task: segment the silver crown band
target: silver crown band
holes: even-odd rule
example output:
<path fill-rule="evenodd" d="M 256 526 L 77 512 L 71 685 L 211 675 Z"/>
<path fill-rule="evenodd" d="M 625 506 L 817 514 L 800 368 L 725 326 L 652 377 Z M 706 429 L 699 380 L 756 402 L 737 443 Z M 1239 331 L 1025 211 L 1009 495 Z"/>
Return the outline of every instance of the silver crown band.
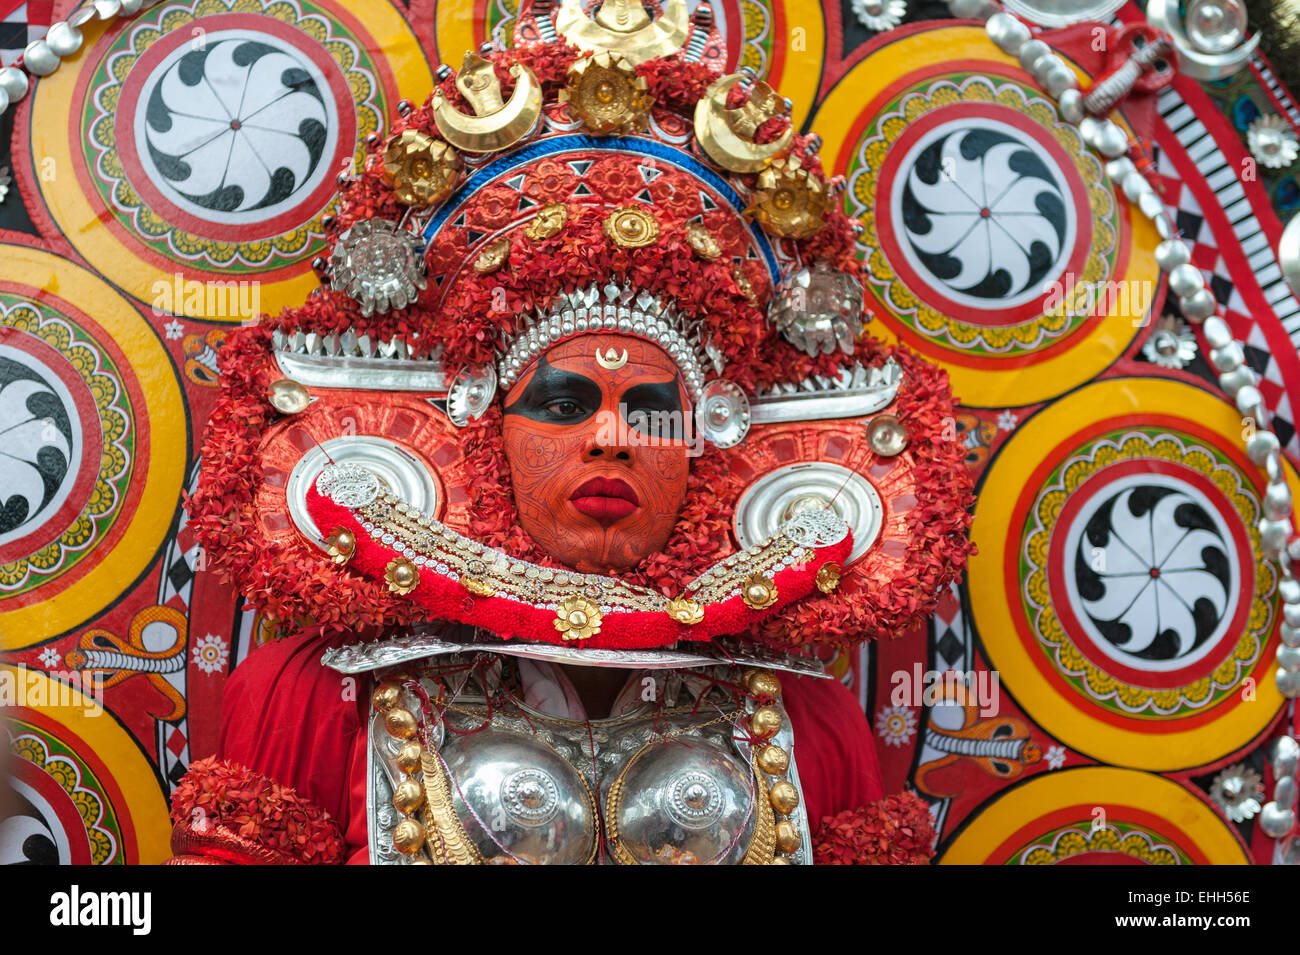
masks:
<path fill-rule="evenodd" d="M 548 312 L 525 320 L 526 331 L 503 343 L 505 353 L 498 363 L 500 387 L 504 392 L 552 345 L 579 334 L 602 332 L 631 335 L 657 344 L 677 363 L 693 402 L 698 403 L 705 384 L 705 363 L 711 361 L 715 370 L 721 371 L 721 354 L 710 350 L 700 339 L 698 331 L 670 305 L 666 306 L 648 292 L 640 292 L 610 284 L 601 289 L 593 287 L 557 296 Z"/>

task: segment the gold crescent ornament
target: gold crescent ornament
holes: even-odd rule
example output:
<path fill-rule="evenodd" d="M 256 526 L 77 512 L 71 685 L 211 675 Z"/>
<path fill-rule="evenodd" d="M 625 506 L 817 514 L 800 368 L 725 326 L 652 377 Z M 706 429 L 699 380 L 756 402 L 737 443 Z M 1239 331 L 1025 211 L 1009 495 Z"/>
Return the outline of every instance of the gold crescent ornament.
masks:
<path fill-rule="evenodd" d="M 466 53 L 463 65 L 456 78 L 456 86 L 474 111 L 472 116 L 457 110 L 440 90 L 435 90 L 432 102 L 434 120 L 440 134 L 454 147 L 467 152 L 484 153 L 508 148 L 528 136 L 536 125 L 542 111 L 542 90 L 535 74 L 524 64 L 513 64 L 509 71 L 516 81 L 509 101 L 503 101 L 500 82 L 491 62 L 473 53 Z"/>
<path fill-rule="evenodd" d="M 586 51 L 620 53 L 635 66 L 652 59 L 668 56 L 681 50 L 685 44 L 690 30 L 689 14 L 685 0 L 667 0 L 660 18 L 652 21 L 639 0 L 604 0 L 594 18 L 587 17 L 580 0 L 564 0 L 555 18 L 555 29 L 570 44 Z"/>
<path fill-rule="evenodd" d="M 790 113 L 787 101 L 765 82 L 756 82 L 747 102 L 735 110 L 726 107 L 728 94 L 734 86 L 745 78 L 744 74 L 734 74 L 719 79 L 710 86 L 696 107 L 694 122 L 696 138 L 708 156 L 725 169 L 733 172 L 748 173 L 760 171 L 789 149 L 794 133 L 792 124 L 772 143 L 759 144 L 753 140 L 757 130 L 766 121 Z"/>
<path fill-rule="evenodd" d="M 603 356 L 598 347 L 596 347 L 595 356 L 597 362 L 600 367 L 610 370 L 618 370 L 625 366 L 628 360 L 628 352 L 625 348 L 620 356 L 612 347 L 607 349 Z"/>

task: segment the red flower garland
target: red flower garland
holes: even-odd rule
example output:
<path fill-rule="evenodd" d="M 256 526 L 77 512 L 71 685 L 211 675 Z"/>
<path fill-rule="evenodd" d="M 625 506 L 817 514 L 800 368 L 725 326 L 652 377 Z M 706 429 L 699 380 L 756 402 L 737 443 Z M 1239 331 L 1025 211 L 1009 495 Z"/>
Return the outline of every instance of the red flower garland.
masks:
<path fill-rule="evenodd" d="M 913 793 L 906 792 L 879 800 L 870 806 L 842 812 L 835 816 L 824 818 L 813 838 L 814 865 L 926 865 L 934 853 L 931 847 L 934 838 L 933 822 L 926 803 Z"/>
<path fill-rule="evenodd" d="M 293 789 L 236 763 L 212 757 L 192 763 L 172 797 L 171 818 L 176 826 L 191 826 L 199 831 L 222 825 L 241 838 L 308 864 L 337 864 L 343 861 L 346 847 L 340 829 L 327 813 L 301 796 Z"/>

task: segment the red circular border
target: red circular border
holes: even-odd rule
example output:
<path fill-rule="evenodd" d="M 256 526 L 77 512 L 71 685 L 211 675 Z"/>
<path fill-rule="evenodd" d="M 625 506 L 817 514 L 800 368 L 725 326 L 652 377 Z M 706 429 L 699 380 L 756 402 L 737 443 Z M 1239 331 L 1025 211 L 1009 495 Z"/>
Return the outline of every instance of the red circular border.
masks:
<path fill-rule="evenodd" d="M 909 124 L 903 133 L 892 143 L 878 174 L 877 197 L 885 197 L 876 204 L 877 233 L 881 249 L 895 273 L 919 299 L 949 317 L 984 327 L 1007 327 L 1043 314 L 1043 301 L 1050 293 L 1045 292 L 1034 300 L 1011 309 L 998 309 L 993 302 L 987 311 L 961 304 L 942 295 L 913 270 L 901 248 L 892 218 L 892 194 L 902 158 L 913 144 L 928 132 L 961 116 L 995 120 L 1015 128 L 1035 140 L 1055 159 L 1071 190 L 1076 220 L 1075 245 L 1065 266 L 1054 278 L 1072 274 L 1081 275 L 1093 239 L 1092 218 L 1087 188 L 1071 156 L 1038 124 L 1024 122 L 1024 114 L 999 103 L 962 101 L 934 109 Z"/>
<path fill-rule="evenodd" d="M 1204 476 L 1180 464 L 1143 458 L 1118 462 L 1097 472 L 1067 496 L 1052 530 L 1047 555 L 1047 574 L 1051 603 L 1072 641 L 1088 660 L 1106 673 L 1131 685 L 1152 689 L 1172 689 L 1206 676 L 1231 655 L 1249 618 L 1254 594 L 1252 586 L 1249 599 L 1239 599 L 1237 608 L 1221 641 L 1229 645 L 1221 651 L 1212 651 L 1196 662 L 1176 670 L 1153 672 L 1123 665 L 1103 652 L 1087 634 L 1069 602 L 1063 567 L 1065 539 L 1068 524 L 1081 509 L 1089 496 L 1088 487 L 1133 474 L 1153 473 L 1177 478 L 1195 487 L 1212 500 L 1223 493 Z M 1234 539 L 1240 574 L 1246 568 L 1253 570 L 1255 562 L 1246 531 L 1241 526 L 1242 534 Z M 1056 528 L 1065 528 L 1066 532 L 1057 535 Z M 1228 634 L 1237 635 L 1229 642 Z M 1233 510 L 1231 516 L 1240 519 Z"/>
<path fill-rule="evenodd" d="M 136 148 L 134 132 L 134 119 L 144 81 L 133 83 L 131 77 L 144 68 L 148 76 L 156 65 L 190 38 L 183 29 L 172 29 L 143 52 L 122 85 L 122 92 L 114 118 L 115 139 L 126 179 L 150 208 L 157 210 L 172 224 L 205 238 L 226 241 L 255 241 L 269 239 L 305 225 L 326 207 L 338 187 L 332 175 L 325 175 L 315 189 L 291 209 L 263 222 L 238 226 L 204 220 L 186 212 L 165 197 L 145 172 Z M 338 136 L 333 157 L 327 160 L 322 157 L 327 169 L 338 169 L 345 158 L 352 156 L 356 143 L 356 104 L 350 88 L 337 63 L 317 44 L 304 44 L 305 33 L 263 14 L 224 13 L 200 17 L 189 24 L 192 28 L 204 23 L 209 34 L 241 28 L 278 38 L 309 59 L 326 76 L 339 120 Z M 314 209 L 305 219 L 300 212 L 304 207 Z"/>

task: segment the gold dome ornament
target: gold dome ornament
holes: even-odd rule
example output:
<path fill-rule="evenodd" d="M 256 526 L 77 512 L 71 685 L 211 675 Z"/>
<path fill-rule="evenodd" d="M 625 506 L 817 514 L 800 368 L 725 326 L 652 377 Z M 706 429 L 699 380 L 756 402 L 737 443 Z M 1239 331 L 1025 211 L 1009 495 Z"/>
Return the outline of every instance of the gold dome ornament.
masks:
<path fill-rule="evenodd" d="M 800 239 L 813 235 L 825 226 L 824 216 L 831 203 L 826 184 L 804 167 L 798 157 L 790 156 L 775 160 L 758 175 L 756 196 L 744 214 L 757 220 L 765 231 L 781 237 Z"/>
<path fill-rule="evenodd" d="M 701 224 L 696 222 L 688 222 L 686 226 L 686 236 L 687 244 L 700 259 L 710 262 L 716 261 L 721 256 L 721 247 L 715 236 L 705 227 Z"/>
<path fill-rule="evenodd" d="M 402 595 L 408 594 L 416 589 L 420 581 L 419 569 L 412 561 L 404 557 L 391 560 L 385 570 L 385 578 L 389 591 Z"/>
<path fill-rule="evenodd" d="M 702 621 L 705 615 L 703 608 L 699 603 L 688 597 L 683 596 L 670 600 L 667 605 L 667 612 L 672 619 L 681 624 L 688 625 L 695 625 Z"/>
<path fill-rule="evenodd" d="M 397 705 L 400 700 L 401 686 L 394 681 L 384 681 L 373 691 L 371 700 L 374 708 L 381 712 L 385 712 Z"/>
<path fill-rule="evenodd" d="M 773 808 L 778 812 L 785 814 L 791 813 L 798 807 L 800 799 L 798 790 L 790 781 L 782 780 L 774 783 L 769 793 L 769 799 Z"/>
<path fill-rule="evenodd" d="M 758 128 L 771 119 L 790 114 L 791 104 L 764 81 L 755 82 L 746 102 L 736 109 L 728 109 L 726 103 L 731 90 L 747 78 L 739 73 L 720 78 L 712 83 L 696 106 L 694 121 L 696 139 L 707 155 L 720 166 L 732 172 L 751 173 L 760 171 L 790 147 L 794 132 L 792 124 L 771 143 L 758 144 L 754 139 Z"/>
<path fill-rule="evenodd" d="M 490 274 L 498 270 L 505 264 L 509 255 L 510 243 L 508 238 L 502 238 L 488 245 L 474 260 L 473 267 L 477 274 Z"/>
<path fill-rule="evenodd" d="M 657 221 L 649 212 L 636 207 L 628 206 L 615 209 L 604 220 L 603 229 L 607 238 L 618 246 L 625 248 L 638 248 L 647 246 L 655 242 L 659 234 L 659 226 Z"/>
<path fill-rule="evenodd" d="M 819 591 L 826 594 L 832 593 L 839 585 L 841 578 L 841 569 L 839 564 L 833 561 L 827 561 L 818 571 L 815 577 L 815 583 Z"/>
<path fill-rule="evenodd" d="M 779 679 L 771 672 L 758 670 L 752 673 L 746 681 L 747 686 L 751 693 L 758 697 L 774 700 L 781 698 L 781 685 Z"/>
<path fill-rule="evenodd" d="M 425 840 L 425 831 L 422 825 L 414 819 L 407 818 L 399 822 L 393 831 L 394 847 L 400 852 L 406 855 L 412 855 L 419 852 Z"/>
<path fill-rule="evenodd" d="M 603 52 L 575 61 L 567 73 L 566 88 L 559 92 L 559 102 L 567 103 L 570 115 L 581 122 L 587 131 L 598 134 L 639 131 L 647 129 L 649 109 L 654 100 L 647 91 L 646 79 L 637 75 L 632 63 L 617 53 Z"/>
<path fill-rule="evenodd" d="M 387 732 L 396 739 L 403 740 L 409 740 L 415 737 L 418 728 L 416 718 L 409 710 L 399 707 L 392 707 L 384 713 L 384 725 Z"/>
<path fill-rule="evenodd" d="M 423 802 L 424 798 L 423 789 L 418 781 L 408 778 L 399 783 L 394 790 L 392 801 L 394 808 L 405 814 L 409 814 L 415 812 Z"/>
<path fill-rule="evenodd" d="M 327 547 L 327 554 L 334 563 L 341 565 L 345 564 L 354 556 L 356 548 L 356 538 L 352 531 L 344 527 L 336 527 L 325 540 Z"/>
<path fill-rule="evenodd" d="M 311 403 L 311 398 L 305 387 L 300 383 L 288 378 L 281 378 L 271 383 L 268 389 L 268 400 L 275 409 L 283 414 L 291 415 L 299 413 L 306 409 Z"/>
<path fill-rule="evenodd" d="M 425 206 L 439 203 L 450 194 L 458 178 L 462 165 L 459 155 L 451 146 L 416 130 L 408 129 L 390 140 L 384 151 L 384 177 L 391 187 L 397 200 L 409 206 Z"/>
<path fill-rule="evenodd" d="M 778 595 L 777 586 L 772 578 L 759 574 L 754 574 L 747 578 L 742 585 L 741 592 L 743 601 L 748 608 L 755 610 L 763 610 L 775 604 Z"/>
<path fill-rule="evenodd" d="M 793 823 L 788 820 L 784 820 L 776 824 L 776 847 L 779 851 L 788 855 L 794 853 L 799 849 L 802 839 L 800 833 Z"/>
<path fill-rule="evenodd" d="M 604 0 L 592 19 L 586 15 L 581 0 L 564 0 L 555 18 L 555 30 L 571 45 L 587 51 L 609 51 L 621 53 L 635 66 L 652 59 L 669 56 L 681 50 L 690 33 L 690 20 L 685 0 L 666 0 L 661 18 L 652 21 L 640 0 Z"/>
<path fill-rule="evenodd" d="M 602 617 L 602 613 L 597 605 L 582 597 L 569 597 L 559 604 L 554 625 L 564 640 L 585 640 L 599 633 Z"/>
<path fill-rule="evenodd" d="M 561 202 L 553 202 L 540 208 L 533 219 L 524 229 L 525 236 L 534 241 L 542 241 L 556 235 L 564 228 L 568 218 L 568 209 L 566 204 Z"/>
<path fill-rule="evenodd" d="M 508 69 L 516 82 L 509 101 L 503 100 L 500 83 L 491 62 L 473 53 L 467 53 L 454 84 L 474 111 L 472 116 L 457 110 L 440 90 L 435 90 L 432 101 L 434 120 L 439 132 L 448 143 L 460 150 L 478 153 L 492 152 L 510 147 L 527 137 L 535 127 L 542 111 L 542 90 L 535 74 L 525 65 L 516 63 Z"/>

